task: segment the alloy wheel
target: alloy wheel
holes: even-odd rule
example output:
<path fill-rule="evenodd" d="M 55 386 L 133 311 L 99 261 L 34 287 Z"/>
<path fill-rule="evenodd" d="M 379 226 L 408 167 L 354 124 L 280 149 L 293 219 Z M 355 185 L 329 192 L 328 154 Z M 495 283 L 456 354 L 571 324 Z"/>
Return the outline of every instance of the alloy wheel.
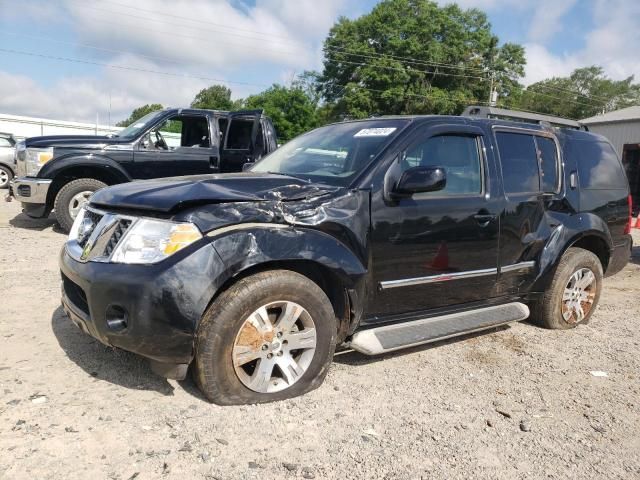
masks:
<path fill-rule="evenodd" d="M 311 364 L 316 348 L 316 329 L 312 317 L 302 306 L 290 301 L 277 301 L 262 306 L 249 315 L 242 325 L 236 337 L 232 352 L 232 357 L 234 369 L 239 379 L 247 388 L 260 393 L 271 393 L 281 391 L 292 386 L 302 377 Z"/>
<path fill-rule="evenodd" d="M 575 324 L 584 320 L 588 315 L 592 308 L 596 294 L 597 284 L 595 275 L 589 268 L 581 268 L 572 274 L 564 290 L 562 300 L 562 315 L 565 321 L 571 324 Z"/>

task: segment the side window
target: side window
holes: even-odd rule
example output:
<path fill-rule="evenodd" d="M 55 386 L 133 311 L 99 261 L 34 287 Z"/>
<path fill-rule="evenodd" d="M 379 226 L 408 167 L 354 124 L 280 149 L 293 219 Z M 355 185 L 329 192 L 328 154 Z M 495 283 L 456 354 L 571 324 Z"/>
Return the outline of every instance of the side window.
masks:
<path fill-rule="evenodd" d="M 409 148 L 402 163 L 403 171 L 416 166 L 430 166 L 444 168 L 446 175 L 446 185 L 444 189 L 436 192 L 418 194 L 424 196 L 478 194 L 482 192 L 482 171 L 478 140 L 475 136 L 453 135 L 442 135 L 430 138 Z"/>
<path fill-rule="evenodd" d="M 209 148 L 211 145 L 209 127 L 207 118 L 203 116 L 186 116 L 175 116 L 168 119 L 150 133 L 151 138 L 150 142 L 152 146 L 158 149 L 172 150 L 179 147 L 191 148 L 196 147 Z"/>
<path fill-rule="evenodd" d="M 226 118 L 218 118 L 218 127 L 220 139 L 219 137 L 219 145 L 222 146 L 224 142 L 225 137 L 228 124 L 228 119 Z"/>
<path fill-rule="evenodd" d="M 540 179 L 536 146 L 532 135 L 526 134 L 507 132 L 497 132 L 496 137 L 501 163 L 505 193 L 531 193 L 540 191 Z"/>
<path fill-rule="evenodd" d="M 7 138 L 1 137 L 0 138 L 0 147 L 12 147 L 13 145 Z"/>
<path fill-rule="evenodd" d="M 624 171 L 615 151 L 613 149 L 610 144 L 605 142 L 581 141 L 576 141 L 572 149 L 575 153 L 578 169 L 580 185 L 586 189 L 596 189 L 627 188 L 627 183 Z"/>
<path fill-rule="evenodd" d="M 559 172 L 559 161 L 557 149 L 555 142 L 550 138 L 539 136 L 535 137 L 538 152 L 541 178 L 541 187 L 543 192 L 552 193 L 556 192 L 559 186 L 558 176 Z"/>
<path fill-rule="evenodd" d="M 245 118 L 235 118 L 231 121 L 228 132 L 225 148 L 236 150 L 249 150 L 251 146 L 251 137 L 254 121 L 254 117 L 247 117 Z"/>

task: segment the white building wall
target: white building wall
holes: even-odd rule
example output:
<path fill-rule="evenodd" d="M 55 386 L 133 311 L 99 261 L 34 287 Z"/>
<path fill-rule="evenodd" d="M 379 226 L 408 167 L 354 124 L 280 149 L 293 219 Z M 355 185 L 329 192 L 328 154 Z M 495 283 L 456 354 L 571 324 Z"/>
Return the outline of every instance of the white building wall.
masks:
<path fill-rule="evenodd" d="M 122 128 L 103 125 L 55 120 L 32 117 L 20 116 L 5 114 L 0 114 L 0 132 L 13 134 L 18 140 L 30 137 L 48 135 L 105 135 L 109 133 L 116 133 Z"/>
<path fill-rule="evenodd" d="M 608 139 L 613 145 L 620 157 L 622 156 L 623 150 L 623 146 L 626 144 L 640 144 L 640 120 L 634 121 L 620 122 L 600 124 L 588 124 L 589 131 L 602 135 Z"/>

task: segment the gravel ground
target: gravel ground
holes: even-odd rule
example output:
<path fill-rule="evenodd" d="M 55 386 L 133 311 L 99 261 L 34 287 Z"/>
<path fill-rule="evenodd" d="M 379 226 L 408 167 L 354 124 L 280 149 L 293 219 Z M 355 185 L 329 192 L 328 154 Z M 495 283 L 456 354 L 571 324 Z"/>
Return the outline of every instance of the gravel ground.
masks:
<path fill-rule="evenodd" d="M 606 280 L 600 307 L 589 325 L 568 332 L 546 331 L 525 323 L 377 358 L 348 353 L 337 356 L 324 385 L 307 396 L 274 404 L 244 407 L 217 407 L 206 402 L 191 381 L 168 381 L 153 375 L 145 362 L 131 354 L 106 348 L 75 328 L 60 309 L 57 255 L 65 239 L 50 220 L 32 221 L 22 215 L 16 202 L 0 204 L 0 285 L 3 297 L 0 313 L 0 478 L 226 479 L 335 478 L 343 479 L 490 478 L 640 478 L 640 332 L 638 327 L 640 300 L 640 250 L 634 249 L 634 261 L 621 274 Z M 605 371 L 608 376 L 594 376 L 591 371 Z M 636 244 L 640 243 L 640 230 L 634 231 Z"/>

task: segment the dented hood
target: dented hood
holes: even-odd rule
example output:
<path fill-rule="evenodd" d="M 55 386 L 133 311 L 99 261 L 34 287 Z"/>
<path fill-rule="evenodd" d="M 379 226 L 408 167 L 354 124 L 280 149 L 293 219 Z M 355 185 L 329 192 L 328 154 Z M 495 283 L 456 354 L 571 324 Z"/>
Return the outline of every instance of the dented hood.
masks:
<path fill-rule="evenodd" d="M 106 188 L 95 193 L 91 199 L 91 204 L 100 208 L 110 208 L 144 210 L 172 213 L 191 206 L 202 204 L 236 202 L 281 201 L 294 201 L 323 196 L 338 190 L 338 188 L 315 185 L 298 178 L 284 175 L 249 173 L 191 176 L 159 179 L 126 183 Z"/>

